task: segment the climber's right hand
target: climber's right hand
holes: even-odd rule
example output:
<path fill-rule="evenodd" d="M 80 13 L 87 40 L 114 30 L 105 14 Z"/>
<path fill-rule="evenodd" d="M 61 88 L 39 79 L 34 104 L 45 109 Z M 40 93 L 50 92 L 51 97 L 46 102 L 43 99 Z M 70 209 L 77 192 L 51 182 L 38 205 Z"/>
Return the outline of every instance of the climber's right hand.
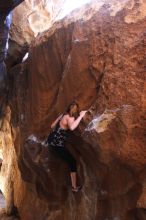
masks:
<path fill-rule="evenodd" d="M 85 113 L 86 115 L 87 110 L 83 110 L 85 111 L 81 111 L 80 114 L 81 117 L 84 117 Z"/>

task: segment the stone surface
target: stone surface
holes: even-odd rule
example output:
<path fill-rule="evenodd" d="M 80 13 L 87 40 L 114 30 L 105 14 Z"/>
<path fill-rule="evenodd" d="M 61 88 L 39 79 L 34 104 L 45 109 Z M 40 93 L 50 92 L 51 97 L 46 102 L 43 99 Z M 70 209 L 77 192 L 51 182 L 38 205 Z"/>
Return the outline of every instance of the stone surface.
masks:
<path fill-rule="evenodd" d="M 145 1 L 114 1 L 105 1 L 93 2 L 89 8 L 83 7 L 78 16 L 76 11 L 66 19 L 56 23 L 50 30 L 39 36 L 31 45 L 27 62 L 16 66 L 9 73 L 10 94 L 9 94 L 11 114 L 7 111 L 8 131 L 11 142 L 8 148 L 2 148 L 5 156 L 5 163 L 8 164 L 5 169 L 2 162 L 3 175 L 7 170 L 10 187 L 3 186 L 4 195 L 9 195 L 6 199 L 7 207 L 16 206 L 22 220 L 66 220 L 70 219 L 81 220 L 146 220 L 146 172 L 145 123 L 146 101 L 145 96 L 146 92 L 145 79 L 145 55 L 146 45 L 145 38 L 146 20 Z M 66 165 L 57 158 L 45 147 L 43 142 L 47 136 L 51 122 L 56 118 L 59 113 L 64 112 L 68 104 L 75 99 L 79 102 L 80 110 L 88 109 L 87 113 L 77 130 L 71 135 L 68 146 L 77 159 L 79 180 L 83 185 L 83 190 L 74 195 L 70 189 L 69 173 Z M 12 162 L 11 170 L 9 174 L 9 166 Z M 7 181 L 4 176 L 2 182 Z"/>
<path fill-rule="evenodd" d="M 50 27 L 54 22 L 57 16 L 60 12 L 62 6 L 64 2 L 64 0 L 32 0 L 26 0 L 16 8 L 13 11 L 13 18 L 10 33 L 10 38 L 9 43 L 10 45 L 8 53 L 7 64 L 9 67 L 19 63 L 21 63 L 23 57 L 28 50 L 28 48 L 30 44 L 34 39 L 37 35 L 50 28 Z"/>
<path fill-rule="evenodd" d="M 6 57 L 7 51 L 7 46 L 8 36 L 11 20 L 11 13 L 7 14 L 9 15 L 3 13 L 3 15 L 1 12 L 0 17 L 0 117 L 1 117 L 3 110 L 3 106 L 7 95 L 7 72 L 6 67 L 4 61 Z"/>
<path fill-rule="evenodd" d="M 16 209 L 14 203 L 14 187 L 18 189 L 19 183 L 18 178 L 20 177 L 20 173 L 18 169 L 17 161 L 15 153 L 14 147 L 11 130 L 10 121 L 11 116 L 10 115 L 10 109 L 8 106 L 5 110 L 5 118 L 0 120 L 1 129 L 0 132 L 0 154 L 1 162 L 0 183 L 0 188 L 3 193 L 4 197 L 0 197 L 1 202 L 0 205 L 0 219 L 5 220 L 13 220 L 17 219 L 16 217 L 11 214 L 16 214 Z M 17 181 L 14 180 L 18 179 L 17 180 Z M 6 201 L 3 200 L 5 199 Z"/>
<path fill-rule="evenodd" d="M 17 217 L 13 216 L 8 216 L 3 209 L 1 210 L 0 208 L 0 219 L 3 220 L 19 220 Z"/>
<path fill-rule="evenodd" d="M 1 173 L 0 178 L 0 188 L 3 192 L 7 201 L 7 205 L 5 208 L 5 202 L 4 198 L 1 193 L 0 196 L 0 219 L 3 220 L 14 220 L 19 219 L 14 216 L 11 215 L 14 209 L 14 203 L 12 197 L 12 192 L 13 190 L 11 185 L 10 187 L 10 183 L 13 175 L 11 171 L 12 170 L 11 168 L 13 157 L 10 150 L 14 150 L 11 132 L 9 116 L 10 111 L 6 110 L 6 104 L 8 100 L 8 96 L 7 73 L 5 62 L 4 62 L 6 57 L 8 46 L 7 42 L 8 40 L 8 35 L 10 27 L 11 21 L 11 12 L 9 12 L 21 2 L 21 0 L 14 1 L 16 0 L 6 0 L 5 2 L 3 1 L 0 2 L 0 169 Z M 3 159 L 5 160 L 3 163 Z"/>
<path fill-rule="evenodd" d="M 5 2 L 1 1 L 0 4 L 0 117 L 1 117 L 3 110 L 3 104 L 5 101 L 7 97 L 7 78 L 6 69 L 4 61 L 6 57 L 8 48 L 8 36 L 12 18 L 11 13 L 10 11 L 19 4 L 23 0 L 6 0 Z"/>
<path fill-rule="evenodd" d="M 1 193 L 0 195 L 0 206 L 1 210 L 3 208 L 5 208 L 5 199 L 3 195 Z"/>

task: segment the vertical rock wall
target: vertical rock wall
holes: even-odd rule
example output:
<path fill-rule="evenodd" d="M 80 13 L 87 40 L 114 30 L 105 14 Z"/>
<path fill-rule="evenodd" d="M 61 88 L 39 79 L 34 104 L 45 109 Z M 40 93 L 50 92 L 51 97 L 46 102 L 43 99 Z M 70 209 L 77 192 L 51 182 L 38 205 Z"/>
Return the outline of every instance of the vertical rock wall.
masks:
<path fill-rule="evenodd" d="M 0 183 L 0 188 L 3 193 L 5 197 L 7 202 L 6 211 L 2 210 L 0 206 L 0 219 L 4 220 L 11 219 L 9 220 L 16 219 L 16 218 L 12 216 L 7 217 L 6 213 L 10 215 L 12 214 L 15 209 L 14 204 L 14 186 L 19 185 L 15 183 L 14 182 L 16 172 L 17 174 L 17 179 L 18 177 L 18 173 L 20 177 L 20 175 L 18 167 L 16 161 L 16 157 L 14 147 L 10 122 L 10 111 L 9 107 L 6 107 L 8 102 L 8 88 L 7 71 L 5 63 L 8 47 L 8 39 L 9 31 L 11 23 L 11 13 L 10 11 L 22 1 L 8 1 L 6 0 L 5 2 L 1 1 L 0 4 L 0 158 L 1 162 Z"/>
<path fill-rule="evenodd" d="M 11 70 L 9 79 L 10 85 L 11 115 L 11 124 L 13 131 L 14 144 L 22 179 L 18 179 L 19 187 L 14 187 L 14 203 L 18 210 L 22 220 L 42 220 L 66 220 L 70 219 L 81 220 L 146 220 L 146 176 L 145 167 L 146 163 L 145 134 L 145 112 L 146 108 L 145 95 L 145 54 L 146 50 L 145 37 L 146 22 L 145 1 L 134 1 L 111 1 L 107 3 L 103 1 L 95 2 L 89 7 L 81 9 L 79 16 L 76 12 L 71 16 L 57 23 L 48 31 L 36 38 L 30 49 L 28 59 L 25 64 L 17 66 Z M 80 110 L 89 109 L 88 113 L 76 131 L 72 134 L 68 146 L 77 159 L 79 180 L 83 185 L 82 191 L 77 194 L 71 193 L 68 170 L 65 164 L 53 156 L 41 142 L 45 139 L 49 130 L 49 126 L 59 113 L 64 111 L 68 105 L 74 98 L 79 102 Z"/>
<path fill-rule="evenodd" d="M 4 61 L 5 60 L 8 48 L 7 41 L 8 43 L 8 35 L 11 22 L 11 13 L 8 14 L 8 15 L 4 13 L 1 13 L 0 18 L 0 115 L 2 116 L 3 109 L 7 94 L 7 74 L 6 67 Z"/>

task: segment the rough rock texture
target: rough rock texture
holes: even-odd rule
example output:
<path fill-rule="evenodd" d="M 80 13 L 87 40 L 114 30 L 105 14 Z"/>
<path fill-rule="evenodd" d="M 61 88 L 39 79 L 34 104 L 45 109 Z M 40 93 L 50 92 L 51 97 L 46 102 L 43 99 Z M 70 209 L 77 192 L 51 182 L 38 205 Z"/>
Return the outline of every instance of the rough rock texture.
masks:
<path fill-rule="evenodd" d="M 5 64 L 4 60 L 6 56 L 7 52 L 7 46 L 8 34 L 10 26 L 11 20 L 11 13 L 8 14 L 8 15 L 4 13 L 2 14 L 1 12 L 0 17 L 0 117 L 1 117 L 3 110 L 3 106 L 6 98 L 7 90 L 7 73 Z"/>
<path fill-rule="evenodd" d="M 108 4 L 103 1 L 98 1 L 89 8 L 82 10 L 82 14 L 73 18 L 72 16 L 67 19 L 55 24 L 50 30 L 39 36 L 31 46 L 28 60 L 25 64 L 19 65 L 12 69 L 9 75 L 10 88 L 11 130 L 13 141 L 10 152 L 13 156 L 6 154 L 7 148 L 3 148 L 4 153 L 7 157 L 1 169 L 3 169 L 5 163 L 10 164 L 10 157 L 14 158 L 13 162 L 15 166 L 11 167 L 10 179 L 14 185 L 8 189 L 13 189 L 13 203 L 7 200 L 7 205 L 13 204 L 17 208 L 22 220 L 74 220 L 146 220 L 146 179 L 145 116 L 146 104 L 145 93 L 145 72 L 146 60 L 145 56 L 146 46 L 145 36 L 146 24 L 146 1 L 124 1 L 108 1 Z M 68 146 L 77 159 L 79 180 L 83 185 L 82 191 L 76 194 L 71 193 L 68 171 L 66 165 L 58 159 L 41 143 L 47 135 L 50 123 L 56 118 L 59 113 L 64 111 L 66 107 L 74 98 L 78 101 L 81 109 L 90 109 L 79 127 L 72 135 Z M 20 175 L 17 166 L 17 160 L 21 175 Z"/>
<path fill-rule="evenodd" d="M 9 30 L 11 22 L 11 13 L 10 11 L 21 2 L 23 2 L 21 0 L 13 1 L 15 0 L 8 1 L 6 0 L 5 2 L 1 1 L 0 4 L 0 167 L 1 171 L 0 180 L 0 189 L 2 190 L 5 195 L 5 197 L 8 202 L 6 208 L 4 205 L 2 198 L 2 196 L 0 196 L 0 219 L 3 220 L 14 220 L 19 219 L 14 216 L 11 215 L 14 211 L 15 210 L 12 193 L 13 195 L 13 190 L 11 186 L 13 173 L 10 171 L 13 170 L 11 166 L 12 164 L 13 158 L 13 154 L 10 152 L 14 150 L 11 132 L 10 118 L 9 116 L 10 110 L 6 109 L 8 95 L 7 76 L 7 72 L 5 62 L 4 63 L 6 56 L 8 47 L 7 43 Z M 3 164 L 3 160 L 7 160 L 4 162 Z M 19 171 L 17 167 L 17 172 Z"/>
<path fill-rule="evenodd" d="M 27 51 L 30 44 L 38 34 L 50 28 L 50 27 L 54 22 L 61 10 L 61 6 L 63 5 L 64 1 L 65 0 L 26 0 L 16 8 L 13 11 L 13 18 L 10 33 L 10 38 L 9 43 L 10 45 L 8 53 L 7 64 L 9 67 L 19 63 L 23 60 L 22 59 Z"/>
<path fill-rule="evenodd" d="M 5 60 L 8 48 L 8 37 L 11 21 L 11 13 L 10 11 L 19 4 L 23 0 L 6 0 L 5 2 L 1 1 L 0 4 L 0 118 L 3 110 L 3 103 L 5 102 L 7 91 L 7 79 L 6 81 L 7 76 L 6 69 L 4 61 Z"/>
<path fill-rule="evenodd" d="M 11 115 L 9 106 L 5 111 L 5 116 L 4 118 L 0 120 L 0 156 L 2 164 L 1 163 L 0 182 L 0 188 L 4 195 L 4 197 L 6 201 L 6 206 L 4 207 L 0 206 L 0 208 L 5 208 L 5 210 L 1 209 L 0 210 L 0 219 L 5 220 L 9 219 L 12 220 L 17 218 L 11 215 L 17 212 L 15 205 L 14 207 L 14 187 L 18 189 L 19 191 L 19 181 L 20 173 L 18 168 L 16 156 L 14 146 L 14 142 L 12 138 L 12 134 L 10 122 Z M 18 179 L 17 180 L 17 181 L 14 180 Z M 22 188 L 22 183 L 21 186 Z"/>

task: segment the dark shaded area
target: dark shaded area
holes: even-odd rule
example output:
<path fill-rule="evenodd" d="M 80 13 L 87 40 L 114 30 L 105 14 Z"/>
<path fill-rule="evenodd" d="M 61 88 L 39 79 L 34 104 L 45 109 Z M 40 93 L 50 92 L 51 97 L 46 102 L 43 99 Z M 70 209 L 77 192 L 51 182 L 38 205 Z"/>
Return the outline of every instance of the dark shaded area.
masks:
<path fill-rule="evenodd" d="M 22 2 L 24 1 L 22 0 L 6 0 L 4 1 L 0 1 L 0 15 L 2 13 L 6 14 L 10 12 L 11 10 L 17 6 Z"/>
<path fill-rule="evenodd" d="M 7 99 L 7 92 L 8 94 L 7 87 L 7 72 L 6 67 L 4 61 L 6 57 L 8 48 L 8 38 L 12 17 L 11 10 L 15 7 L 20 3 L 23 1 L 21 0 L 7 0 L 5 1 L 0 1 L 0 116 L 1 118 L 3 111 L 4 113 L 4 105 Z"/>
<path fill-rule="evenodd" d="M 3 111 L 4 113 L 4 103 L 6 102 L 7 92 L 7 73 L 6 66 L 4 62 L 4 61 L 6 57 L 8 47 L 7 46 L 8 35 L 10 27 L 11 21 L 11 13 L 7 15 L 5 14 L 1 14 L 0 17 L 0 116 L 1 118 Z"/>

